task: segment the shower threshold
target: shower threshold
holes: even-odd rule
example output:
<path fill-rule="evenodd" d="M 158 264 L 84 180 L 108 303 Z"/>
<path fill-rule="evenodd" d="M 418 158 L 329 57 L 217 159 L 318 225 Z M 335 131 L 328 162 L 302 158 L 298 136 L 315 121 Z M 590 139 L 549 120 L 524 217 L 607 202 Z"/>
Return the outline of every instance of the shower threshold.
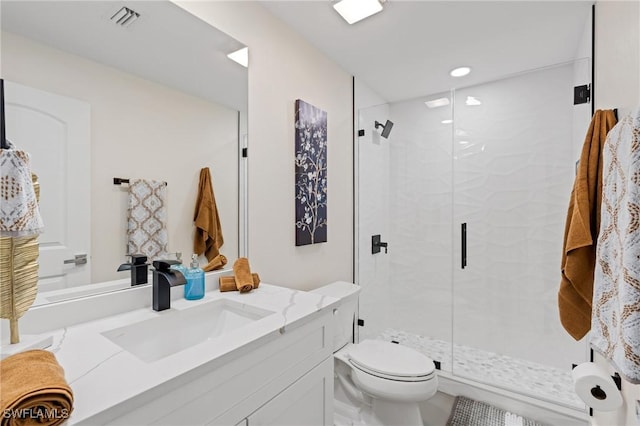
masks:
<path fill-rule="evenodd" d="M 507 356 L 471 347 L 431 338 L 392 329 L 387 329 L 374 337 L 386 341 L 394 341 L 417 350 L 430 358 L 441 362 L 441 369 L 461 377 L 513 391 L 576 409 L 584 409 L 585 405 L 574 392 L 571 372 L 537 363 Z"/>

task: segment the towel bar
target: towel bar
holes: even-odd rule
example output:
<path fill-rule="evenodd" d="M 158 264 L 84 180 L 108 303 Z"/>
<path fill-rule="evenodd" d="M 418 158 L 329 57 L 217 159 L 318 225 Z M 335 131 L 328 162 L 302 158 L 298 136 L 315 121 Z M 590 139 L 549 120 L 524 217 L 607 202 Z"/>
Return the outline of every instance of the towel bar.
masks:
<path fill-rule="evenodd" d="M 120 185 L 124 183 L 128 184 L 129 182 L 130 184 L 130 179 L 126 178 L 122 178 L 114 177 L 113 180 L 113 184 L 116 185 Z M 163 182 L 166 187 L 167 183 L 168 182 Z"/>

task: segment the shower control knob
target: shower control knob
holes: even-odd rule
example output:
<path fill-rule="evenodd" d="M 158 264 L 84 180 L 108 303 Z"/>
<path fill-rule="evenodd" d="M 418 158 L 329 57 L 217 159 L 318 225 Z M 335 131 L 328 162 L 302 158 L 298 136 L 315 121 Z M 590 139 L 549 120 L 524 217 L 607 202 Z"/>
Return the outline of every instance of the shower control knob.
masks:
<path fill-rule="evenodd" d="M 381 236 L 378 234 L 372 236 L 372 254 L 376 254 L 380 252 L 383 247 L 386 255 L 388 252 L 388 243 L 386 242 L 382 242 L 381 240 Z"/>

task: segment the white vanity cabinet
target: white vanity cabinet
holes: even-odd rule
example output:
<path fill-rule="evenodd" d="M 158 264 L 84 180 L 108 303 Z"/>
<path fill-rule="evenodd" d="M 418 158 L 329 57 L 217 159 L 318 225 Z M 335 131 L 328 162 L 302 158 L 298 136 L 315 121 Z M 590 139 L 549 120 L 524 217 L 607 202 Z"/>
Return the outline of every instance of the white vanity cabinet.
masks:
<path fill-rule="evenodd" d="M 209 367 L 205 364 L 103 412 L 86 419 L 79 424 L 145 425 L 149 424 L 168 425 L 275 425 L 280 426 L 333 425 L 333 402 L 332 309 L 325 309 L 262 338 L 254 340 L 243 347 L 241 353 L 229 353 L 224 363 L 216 362 L 214 367 Z"/>
<path fill-rule="evenodd" d="M 244 424 L 248 426 L 264 426 L 268 425 L 287 426 L 320 425 L 333 425 L 333 358 L 328 358 L 316 367 L 249 416 Z"/>

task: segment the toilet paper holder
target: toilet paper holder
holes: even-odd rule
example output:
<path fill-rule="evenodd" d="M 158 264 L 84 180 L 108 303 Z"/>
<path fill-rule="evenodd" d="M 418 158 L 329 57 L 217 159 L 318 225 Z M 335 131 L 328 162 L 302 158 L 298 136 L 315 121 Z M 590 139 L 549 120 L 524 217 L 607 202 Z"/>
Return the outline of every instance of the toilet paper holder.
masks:
<path fill-rule="evenodd" d="M 616 386 L 620 392 L 621 390 L 621 376 L 616 372 L 611 377 L 616 385 Z M 591 392 L 594 397 L 598 398 L 599 397 L 595 394 L 598 392 L 597 389 L 600 389 L 599 386 L 594 387 Z M 578 364 L 572 364 L 572 369 L 576 368 Z M 606 397 L 606 396 L 607 395 L 603 396 Z"/>

